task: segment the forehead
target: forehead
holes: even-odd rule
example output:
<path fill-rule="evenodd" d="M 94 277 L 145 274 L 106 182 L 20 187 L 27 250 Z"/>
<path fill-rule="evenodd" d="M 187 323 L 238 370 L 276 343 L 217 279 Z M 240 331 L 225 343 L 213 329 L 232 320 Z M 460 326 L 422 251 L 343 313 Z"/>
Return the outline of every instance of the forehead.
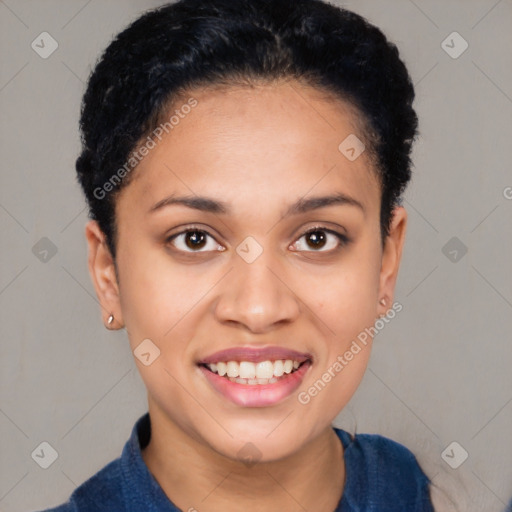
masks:
<path fill-rule="evenodd" d="M 163 117 L 163 123 L 178 112 L 177 122 L 140 163 L 134 173 L 133 180 L 122 194 L 148 207 L 169 194 L 179 190 L 185 193 L 221 197 L 223 201 L 235 203 L 247 200 L 255 204 L 269 203 L 274 200 L 283 202 L 311 193 L 331 191 L 334 186 L 346 193 L 350 193 L 369 206 L 379 200 L 380 188 L 368 150 L 352 162 L 338 148 L 348 136 L 366 137 L 361 128 L 363 124 L 357 109 L 340 100 L 334 100 L 322 92 L 295 82 L 287 82 L 279 84 L 198 89 L 174 104 Z M 192 96 L 197 103 L 192 109 L 180 109 Z"/>

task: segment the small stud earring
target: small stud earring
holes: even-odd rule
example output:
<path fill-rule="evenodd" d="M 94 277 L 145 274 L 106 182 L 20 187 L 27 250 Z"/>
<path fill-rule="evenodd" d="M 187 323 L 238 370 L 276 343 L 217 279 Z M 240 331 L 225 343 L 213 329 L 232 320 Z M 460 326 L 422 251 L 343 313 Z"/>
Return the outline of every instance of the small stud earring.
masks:
<path fill-rule="evenodd" d="M 387 299 L 384 298 L 380 299 L 380 304 L 384 306 L 386 306 L 387 301 L 385 300 Z"/>
<path fill-rule="evenodd" d="M 113 322 L 114 320 L 114 317 L 111 313 L 110 316 L 108 318 L 107 323 L 109 327 Z"/>

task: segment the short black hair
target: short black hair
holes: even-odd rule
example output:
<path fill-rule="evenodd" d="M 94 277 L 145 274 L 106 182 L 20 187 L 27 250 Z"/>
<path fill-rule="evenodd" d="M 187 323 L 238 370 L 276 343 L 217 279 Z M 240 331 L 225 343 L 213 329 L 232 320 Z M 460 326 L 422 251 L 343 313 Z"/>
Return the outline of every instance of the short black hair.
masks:
<path fill-rule="evenodd" d="M 270 83 L 283 79 L 296 79 L 323 91 L 356 107 L 366 128 L 362 134 L 375 160 L 381 186 L 380 224 L 382 240 L 388 235 L 392 212 L 411 177 L 411 146 L 417 134 L 418 119 L 413 108 L 414 87 L 396 46 L 387 40 L 383 33 L 361 16 L 321 0 L 181 0 L 145 13 L 114 38 L 100 58 L 89 78 L 82 104 L 80 123 L 82 138 L 82 151 L 76 162 L 77 175 L 88 202 L 90 218 L 95 219 L 104 233 L 112 256 L 116 256 L 116 238 L 115 199 L 132 174 L 126 164 L 139 145 L 154 129 L 176 99 L 198 87 Z"/>

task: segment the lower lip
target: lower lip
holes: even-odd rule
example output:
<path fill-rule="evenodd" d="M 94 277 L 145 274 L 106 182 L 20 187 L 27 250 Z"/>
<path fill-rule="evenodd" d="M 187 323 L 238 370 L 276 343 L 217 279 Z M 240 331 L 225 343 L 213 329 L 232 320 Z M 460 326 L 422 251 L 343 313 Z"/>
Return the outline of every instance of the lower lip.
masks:
<path fill-rule="evenodd" d="M 274 405 L 288 397 L 299 387 L 303 380 L 306 373 L 311 366 L 311 362 L 308 361 L 303 364 L 294 372 L 282 377 L 275 383 L 262 385 L 257 384 L 253 385 L 248 385 L 231 382 L 227 377 L 222 377 L 202 366 L 199 367 L 213 388 L 223 396 L 239 406 L 250 407 L 262 407 Z"/>

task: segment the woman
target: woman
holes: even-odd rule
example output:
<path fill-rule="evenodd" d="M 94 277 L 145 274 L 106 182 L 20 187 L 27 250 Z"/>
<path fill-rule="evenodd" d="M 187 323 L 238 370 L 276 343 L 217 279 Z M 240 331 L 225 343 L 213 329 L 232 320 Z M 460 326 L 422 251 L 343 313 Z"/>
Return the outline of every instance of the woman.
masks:
<path fill-rule="evenodd" d="M 109 45 L 91 76 L 84 96 L 81 120 L 83 149 L 75 167 L 91 211 L 86 233 L 89 250 L 89 267 L 107 329 L 126 329 L 135 360 L 148 392 L 148 413 L 139 419 L 121 455 L 73 492 L 69 502 L 53 511 L 149 510 L 228 511 L 431 511 L 430 484 L 410 450 L 380 435 L 352 435 L 330 425 L 360 384 L 369 358 L 376 321 L 387 321 L 402 308 L 393 298 L 408 217 L 399 200 L 410 178 L 410 150 L 417 128 L 412 82 L 397 50 L 380 31 L 358 15 L 317 0 L 182 0 L 141 16 Z"/>

